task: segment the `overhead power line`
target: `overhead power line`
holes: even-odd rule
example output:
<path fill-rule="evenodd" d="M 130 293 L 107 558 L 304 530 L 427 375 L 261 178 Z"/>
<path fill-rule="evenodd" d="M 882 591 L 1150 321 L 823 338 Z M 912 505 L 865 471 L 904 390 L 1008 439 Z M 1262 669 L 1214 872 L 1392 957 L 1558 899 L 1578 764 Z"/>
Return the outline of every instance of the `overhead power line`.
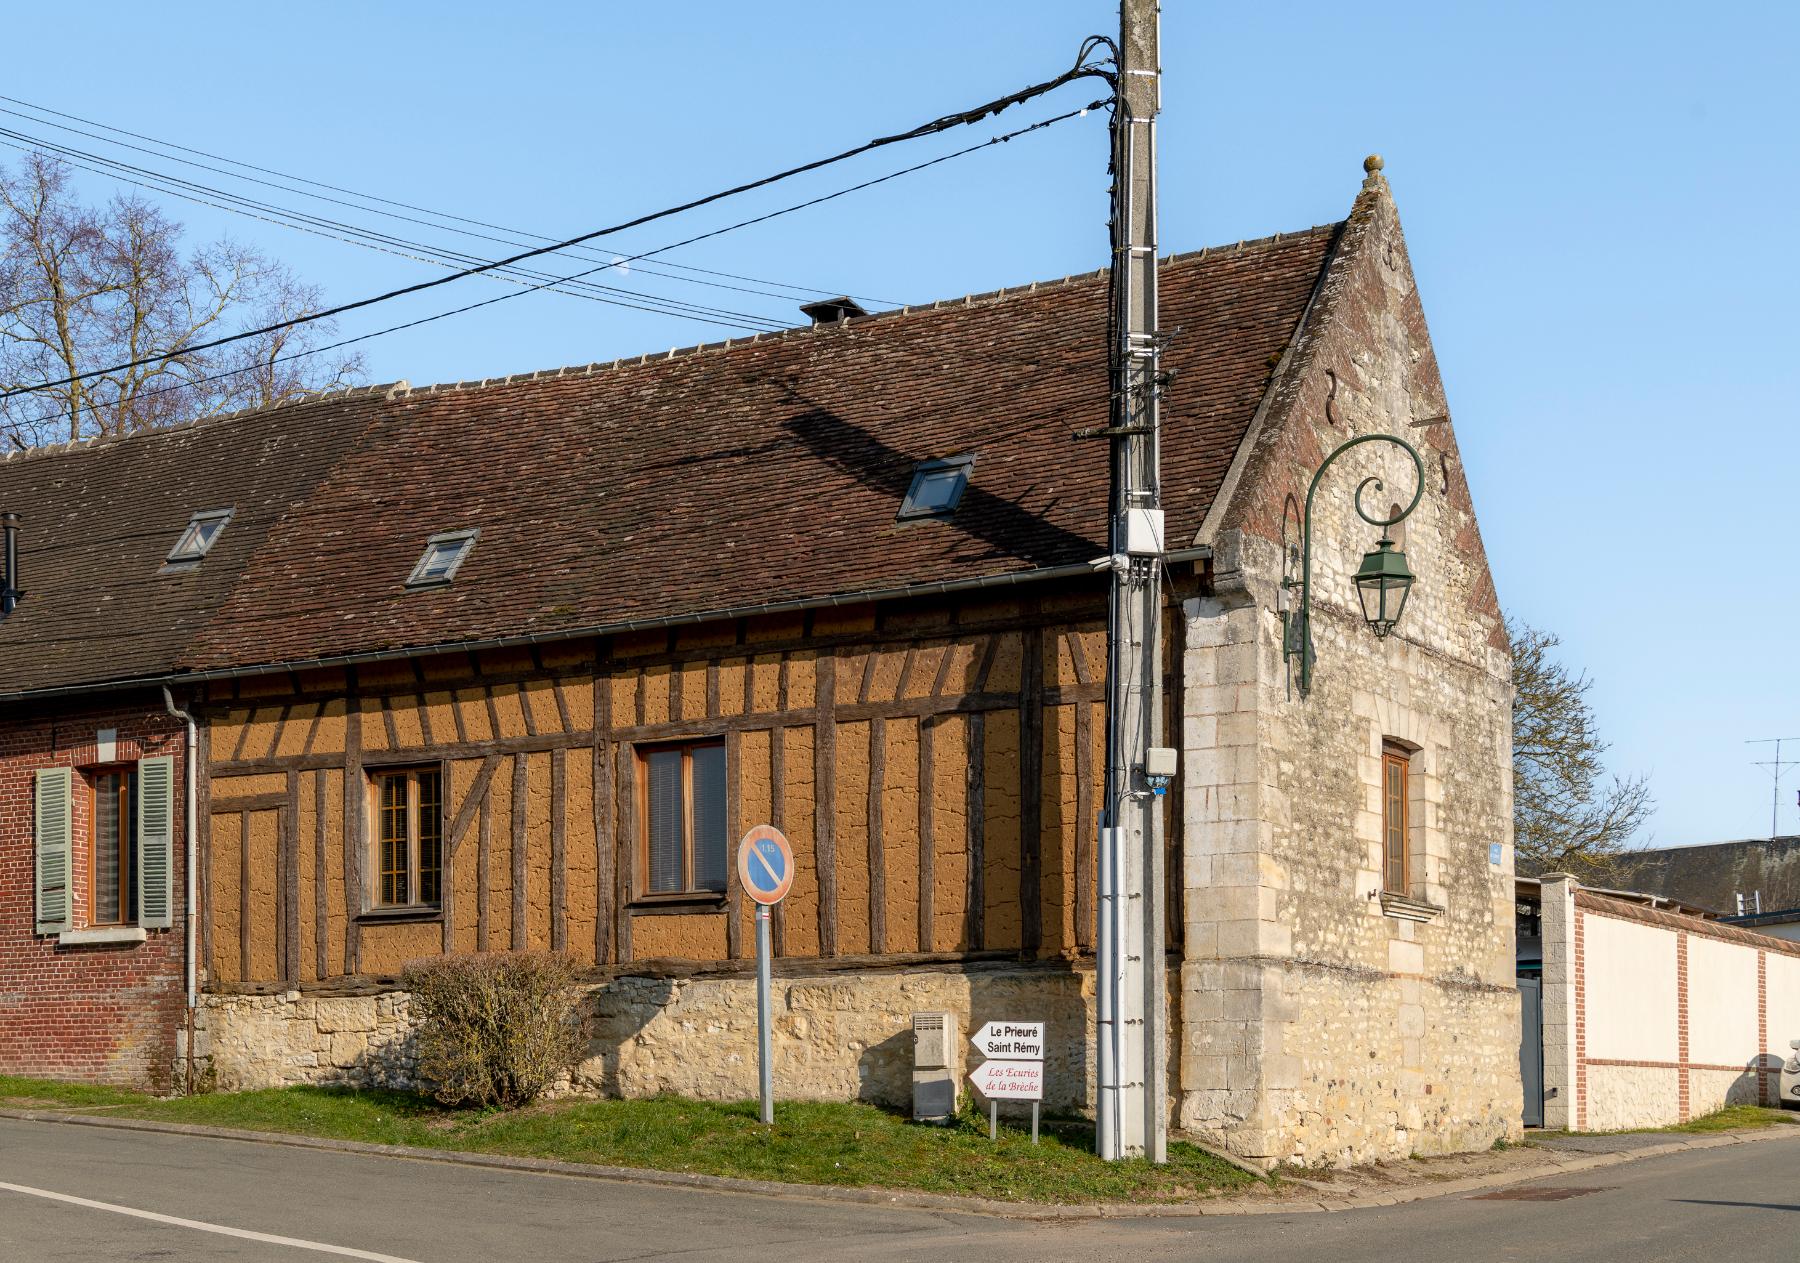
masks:
<path fill-rule="evenodd" d="M 637 254 L 566 276 L 554 277 L 535 285 L 348 338 L 278 356 L 256 365 L 260 368 L 334 350 L 508 301 L 555 285 L 568 283 L 607 269 L 713 238 L 840 198 L 1045 129 L 1104 107 L 1108 102 L 1099 100 L 940 156 L 844 188 Z M 205 384 L 247 371 L 241 367 L 140 393 L 139 398 L 148 398 Z M 6 392 L 0 399 L 29 390 L 45 389 L 95 375 L 90 373 L 67 381 Z M 47 413 L 27 423 L 34 426 L 58 419 L 61 413 Z M 174 358 L 180 352 L 141 363 Z M 287 326 L 275 325 L 269 331 Z"/>
<path fill-rule="evenodd" d="M 520 237 L 553 243 L 554 238 L 526 230 L 495 227 L 495 231 L 510 234 L 505 237 L 458 227 L 453 224 L 403 215 L 374 206 L 323 195 L 309 190 L 247 176 L 219 167 L 117 140 L 105 135 L 58 123 L 50 119 L 34 117 L 22 111 L 0 107 L 0 112 L 29 122 L 82 136 L 166 161 L 172 161 L 247 182 L 352 209 L 383 216 L 404 222 L 449 232 L 515 248 L 526 244 Z M 705 279 L 699 276 L 683 276 L 674 271 L 664 271 L 661 267 L 643 269 L 647 274 L 664 276 L 692 284 L 789 300 L 794 295 L 811 295 L 841 293 L 842 291 L 790 285 L 784 282 L 770 281 L 665 261 L 662 267 L 677 269 L 681 272 L 696 272 L 752 282 L 756 285 L 773 286 L 789 293 L 780 293 L 767 288 L 760 289 Z M 238 198 L 243 196 L 193 182 L 181 177 L 132 165 L 117 159 L 77 149 L 64 143 L 1 128 L 0 133 L 26 141 L 34 146 L 55 152 L 73 165 L 80 167 L 82 159 L 114 166 L 124 172 L 177 182 L 190 188 L 203 190 L 221 197 Z M 297 176 L 282 176 L 298 185 L 312 184 L 317 187 L 339 191 L 338 186 L 322 184 Z M 107 171 L 97 173 L 142 187 L 149 187 L 125 175 Z M 443 212 L 424 211 L 441 219 L 481 223 Z M 92 123 L 96 127 L 143 139 L 141 134 L 110 127 L 106 124 Z M 240 163 L 228 158 L 218 158 L 219 161 L 243 166 L 250 170 L 267 172 L 266 168 Z M 318 219 L 307 212 L 270 207 L 283 213 Z M 390 202 L 370 194 L 351 193 L 353 197 L 363 198 L 371 202 Z M 576 248 L 570 253 L 597 258 L 602 257 L 592 251 Z M 33 105 L 37 111 L 71 118 L 77 117 Z M 170 142 L 153 140 L 152 143 L 175 149 L 187 148 Z M 174 191 L 175 195 L 194 202 L 199 199 Z M 268 204 L 244 198 L 250 204 L 264 208 Z M 881 303 L 889 300 L 869 298 L 868 302 Z M 172 191 L 156 187 L 153 191 L 168 193 Z M 323 218 L 324 224 L 338 222 Z M 1 95 L 0 100 L 14 100 Z M 463 255 L 464 260 L 475 256 Z M 214 204 L 202 201 L 206 205 Z"/>
<path fill-rule="evenodd" d="M 38 115 L 49 115 L 146 142 L 162 148 L 207 158 L 249 171 L 336 193 L 341 193 L 365 203 L 374 203 L 379 205 L 361 206 L 346 201 L 338 204 L 386 215 L 378 206 L 388 206 L 432 216 L 435 220 L 450 221 L 442 223 L 413 219 L 408 216 L 391 216 L 412 222 L 459 232 L 453 225 L 458 223 L 544 242 L 554 242 L 555 238 L 544 234 L 514 227 L 510 227 L 392 199 L 260 166 L 227 156 L 169 141 L 0 94 L 0 99 L 34 112 Z M 745 282 L 750 284 L 768 286 L 800 295 L 831 295 L 843 293 L 842 288 L 822 288 L 814 286 L 802 286 L 663 259 L 660 266 L 687 272 Z M 16 110 L 0 109 L 1 113 L 115 144 L 119 142 Z M 901 305 L 898 300 L 886 299 L 864 295 L 852 295 L 865 301 L 894 306 Z M 266 181 L 255 182 L 312 197 L 319 196 L 303 189 L 274 184 Z M 515 245 L 520 243 L 477 233 L 464 233 L 481 239 Z M 741 289 L 741 287 L 687 278 L 677 278 L 725 289 Z M 240 178 L 247 178 L 200 163 L 189 163 L 195 166 Z M 135 146 L 122 146 L 160 157 L 173 157 Z M 649 269 L 644 269 L 653 274 L 665 274 Z M 773 297 L 786 297 L 782 295 L 769 294 Z M 746 290 L 764 293 L 769 291 Z"/>
<path fill-rule="evenodd" d="M 823 158 L 558 242 L 294 318 L 194 344 L 170 352 L 71 375 L 65 378 L 0 392 L 0 400 L 162 362 L 183 354 L 191 354 L 342 314 L 488 272 L 680 214 L 843 161 L 878 148 L 976 122 L 1083 77 L 1100 77 L 1111 83 L 1115 77 L 1109 70 L 1085 60 L 1096 43 L 1090 38 L 1073 68 L 1054 78 L 973 108 L 944 116 L 901 133 L 875 139 L 828 157 Z M 800 207 L 793 207 L 688 239 L 683 245 L 770 218 Z M 617 260 L 558 280 L 579 279 L 618 265 Z M 861 188 L 935 164 L 930 162 L 854 187 Z M 489 303 L 535 291 L 546 284 L 500 296 Z M 814 205 L 855 189 L 847 189 L 800 205 Z M 960 152 L 970 152 L 1001 139 L 996 138 Z M 1104 100 L 1086 108 L 1100 108 Z M 1070 111 L 1065 118 L 1084 111 Z"/>
<path fill-rule="evenodd" d="M 69 166 L 129 185 L 280 226 L 415 261 L 455 269 L 486 262 L 479 257 L 278 206 L 63 145 L 0 126 L 0 145 L 23 152 L 48 152 Z M 770 329 L 783 327 L 790 322 L 762 315 L 693 303 L 662 294 L 580 281 L 578 290 L 561 289 L 575 296 L 649 312 L 656 312 L 739 328 Z M 545 279 L 550 274 L 517 266 L 488 273 L 494 279 L 516 283 Z M 623 266 L 614 258 L 608 266 Z"/>

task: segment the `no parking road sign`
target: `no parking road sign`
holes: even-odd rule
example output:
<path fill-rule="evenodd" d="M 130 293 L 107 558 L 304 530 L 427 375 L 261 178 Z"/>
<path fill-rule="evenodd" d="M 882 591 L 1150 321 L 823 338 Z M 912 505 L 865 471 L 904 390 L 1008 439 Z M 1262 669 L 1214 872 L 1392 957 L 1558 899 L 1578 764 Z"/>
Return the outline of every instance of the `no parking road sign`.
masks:
<path fill-rule="evenodd" d="M 773 1122 L 772 1043 L 770 1018 L 771 958 L 770 909 L 787 895 L 794 879 L 795 865 L 792 849 L 783 834 L 773 826 L 765 824 L 752 827 L 741 840 L 737 858 L 737 871 L 743 892 L 759 906 L 755 909 L 757 977 L 758 1035 L 761 1121 L 766 1124 Z"/>
<path fill-rule="evenodd" d="M 759 825 L 747 832 L 741 842 L 738 854 L 738 874 L 745 894 L 756 903 L 767 905 L 779 903 L 789 891 L 794 877 L 794 857 L 789 843 L 780 831 L 769 825 Z"/>

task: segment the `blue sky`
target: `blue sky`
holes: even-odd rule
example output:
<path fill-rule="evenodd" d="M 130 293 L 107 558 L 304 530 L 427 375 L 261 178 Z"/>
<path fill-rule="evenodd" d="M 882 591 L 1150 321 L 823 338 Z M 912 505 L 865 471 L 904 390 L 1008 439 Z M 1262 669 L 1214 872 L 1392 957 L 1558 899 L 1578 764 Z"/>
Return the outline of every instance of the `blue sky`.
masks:
<path fill-rule="evenodd" d="M 1220 4 L 1164 0 L 1163 247 L 1184 250 L 1342 218 L 1370 151 L 1382 152 L 1404 219 L 1502 601 L 1515 614 L 1561 634 L 1569 663 L 1588 670 L 1615 768 L 1649 773 L 1660 808 L 1648 839 L 1659 845 L 1767 834 L 1770 784 L 1746 738 L 1800 734 L 1794 510 L 1800 373 L 1789 316 L 1800 273 L 1791 240 L 1800 164 L 1792 91 L 1800 73 L 1800 7 L 1780 4 Z M 298 175 L 536 233 L 567 236 L 835 151 L 1050 76 L 1070 62 L 1083 35 L 1116 28 L 1116 9 L 1104 2 L 714 3 L 681 4 L 83 5 L 78 58 L 66 59 L 71 11 L 43 6 L 10 11 L 7 95 Z M 671 260 L 801 286 L 913 303 L 1088 269 L 1104 262 L 1105 130 L 1098 114 L 678 253 Z M 717 339 L 733 330 L 546 293 L 364 344 L 371 377 L 419 383 L 496 375 Z M 625 254 L 839 188 L 1088 100 L 1094 89 L 1078 85 L 978 129 L 886 151 L 726 206 L 619 238 Z M 226 232 L 263 246 L 339 301 L 432 275 L 424 265 L 172 201 L 198 239 Z M 638 270 L 618 283 L 739 311 L 794 318 L 793 299 L 693 286 Z M 350 335 L 504 291 L 476 278 L 345 320 Z M 268 199 L 468 251 L 484 243 L 264 190 Z M 1788 779 L 1780 828 L 1800 832 L 1799 773 Z"/>

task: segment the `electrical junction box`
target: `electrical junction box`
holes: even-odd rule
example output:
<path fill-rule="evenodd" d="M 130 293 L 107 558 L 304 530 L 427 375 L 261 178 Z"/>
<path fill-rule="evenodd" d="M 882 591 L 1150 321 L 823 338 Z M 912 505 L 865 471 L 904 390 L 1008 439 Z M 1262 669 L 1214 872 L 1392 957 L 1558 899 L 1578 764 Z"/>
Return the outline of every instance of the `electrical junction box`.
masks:
<path fill-rule="evenodd" d="M 914 1013 L 912 1020 L 914 1049 L 912 1118 L 916 1121 L 941 1121 L 954 1117 L 960 1082 L 961 1040 L 959 1015 L 947 1010 Z"/>
<path fill-rule="evenodd" d="M 1146 778 L 1173 778 L 1177 773 L 1178 768 L 1177 753 L 1173 748 L 1161 747 L 1152 747 L 1146 750 L 1144 773 Z"/>
<path fill-rule="evenodd" d="M 1133 556 L 1160 556 L 1165 550 L 1164 514 L 1162 510 L 1142 507 L 1127 507 L 1117 520 L 1119 528 L 1116 536 L 1126 553 Z"/>

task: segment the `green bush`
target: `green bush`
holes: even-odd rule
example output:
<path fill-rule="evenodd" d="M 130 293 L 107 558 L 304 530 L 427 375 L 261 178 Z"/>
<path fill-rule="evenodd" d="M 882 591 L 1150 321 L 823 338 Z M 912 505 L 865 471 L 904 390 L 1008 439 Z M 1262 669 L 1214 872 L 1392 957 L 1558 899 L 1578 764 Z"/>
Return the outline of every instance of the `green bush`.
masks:
<path fill-rule="evenodd" d="M 558 953 L 522 952 L 449 956 L 416 963 L 408 967 L 404 979 L 416 1021 L 419 1072 L 441 1103 L 512 1107 L 528 1104 L 579 1060 L 584 1044 L 574 1016 L 573 967 L 569 958 Z"/>

